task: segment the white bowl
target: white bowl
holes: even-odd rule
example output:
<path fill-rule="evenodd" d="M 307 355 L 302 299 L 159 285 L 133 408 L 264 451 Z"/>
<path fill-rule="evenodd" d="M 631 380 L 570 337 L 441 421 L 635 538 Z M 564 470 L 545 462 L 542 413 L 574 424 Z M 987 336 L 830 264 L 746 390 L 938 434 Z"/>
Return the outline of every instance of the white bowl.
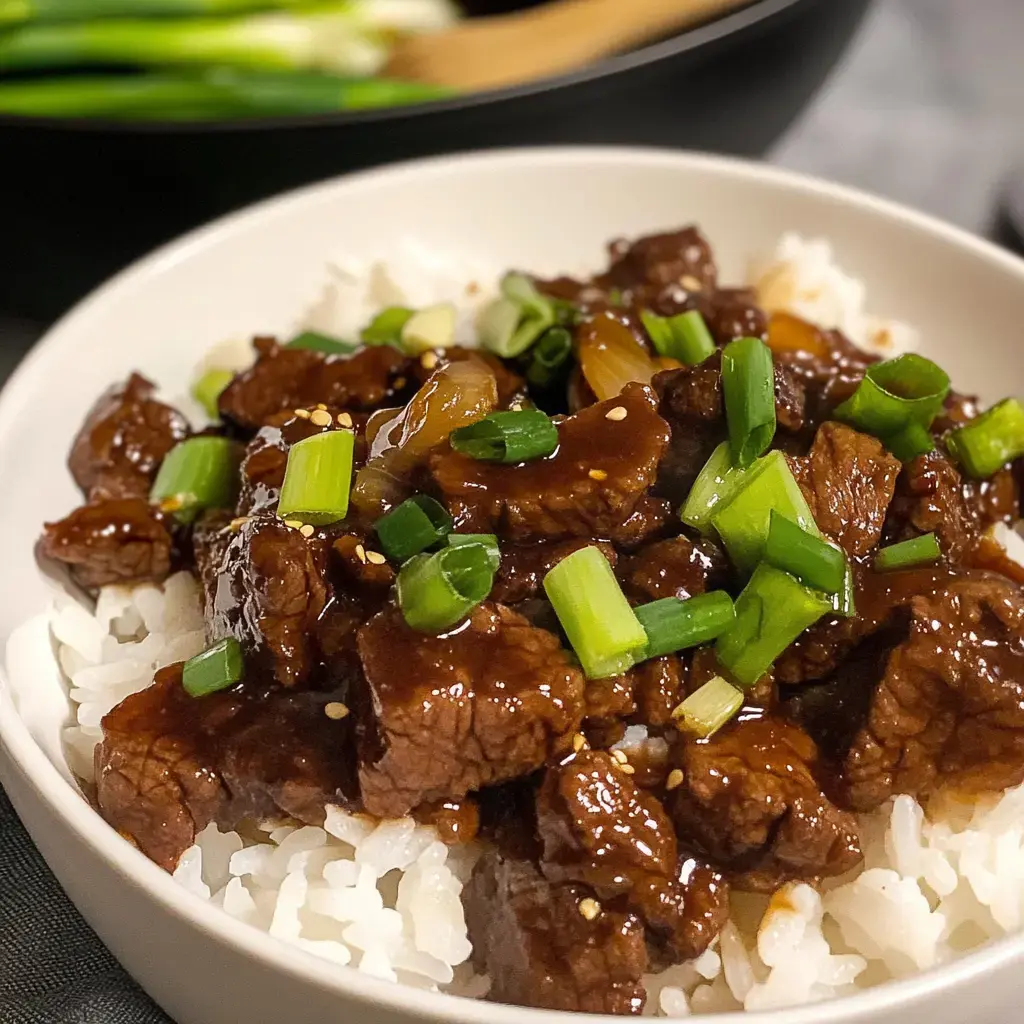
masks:
<path fill-rule="evenodd" d="M 71 438 L 98 392 L 136 367 L 171 391 L 181 390 L 204 349 L 225 338 L 290 328 L 322 278 L 325 261 L 341 251 L 363 258 L 402 259 L 412 246 L 492 274 L 512 265 L 546 272 L 598 266 L 607 240 L 697 221 L 710 237 L 726 280 L 743 280 L 749 257 L 769 250 L 786 229 L 833 240 L 843 266 L 866 281 L 872 309 L 920 326 L 927 350 L 949 370 L 958 386 L 993 399 L 1023 387 L 1018 334 L 1024 319 L 1024 263 L 951 227 L 869 196 L 765 167 L 703 156 L 627 150 L 553 149 L 437 159 L 333 181 L 260 204 L 185 237 L 129 269 L 82 303 L 46 336 L 4 389 L 0 404 L 0 560 L 4 568 L 0 637 L 7 645 L 6 671 L 0 679 L 0 779 L 45 858 L 89 923 L 151 996 L 183 1024 L 316 1024 L 341 1019 L 377 1024 L 406 1024 L 413 1019 L 478 1024 L 569 1024 L 568 1015 L 424 994 L 329 965 L 246 926 L 188 894 L 107 826 L 80 795 L 63 760 L 59 734 L 69 712 L 42 615 L 52 594 L 33 561 L 33 545 L 44 519 L 60 517 L 78 501 L 64 462 Z M 899 1021 L 903 1024 L 945 1024 L 1008 1020 L 1024 959 L 1024 934 L 989 945 L 953 964 L 849 998 L 761 1017 L 780 1023 Z M 742 1024 L 750 1015 L 728 1015 L 721 1024 Z"/>

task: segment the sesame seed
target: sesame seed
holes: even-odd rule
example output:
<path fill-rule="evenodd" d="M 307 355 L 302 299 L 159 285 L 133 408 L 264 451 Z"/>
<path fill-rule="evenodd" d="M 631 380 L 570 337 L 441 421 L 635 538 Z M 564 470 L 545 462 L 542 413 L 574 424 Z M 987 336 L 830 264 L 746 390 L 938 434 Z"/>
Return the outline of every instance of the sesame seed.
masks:
<path fill-rule="evenodd" d="M 587 921 L 592 921 L 600 915 L 601 911 L 601 906 L 598 901 L 590 897 L 586 897 L 580 901 L 578 906 L 579 912 Z"/>
<path fill-rule="evenodd" d="M 284 521 L 284 525 L 289 528 L 299 530 L 303 525 L 300 520 L 288 519 Z"/>
<path fill-rule="evenodd" d="M 344 428 L 353 428 L 353 420 L 351 416 L 348 412 L 343 412 L 338 414 L 337 418 L 336 418 L 338 425 Z"/>
<path fill-rule="evenodd" d="M 620 767 L 622 772 L 628 775 L 633 775 L 636 769 L 633 765 L 626 763 L 620 764 Z"/>
<path fill-rule="evenodd" d="M 679 769 L 673 769 L 669 774 L 666 781 L 666 789 L 670 791 L 680 786 L 684 780 L 683 772 Z"/>
<path fill-rule="evenodd" d="M 606 413 L 605 418 L 608 420 L 616 422 L 620 422 L 626 419 L 628 415 L 628 411 L 625 407 L 617 406 L 611 409 Z"/>
<path fill-rule="evenodd" d="M 355 553 L 357 557 L 361 562 L 365 564 L 367 560 L 366 552 L 364 546 L 358 543 L 355 549 Z"/>
<path fill-rule="evenodd" d="M 421 357 L 421 365 L 426 369 L 431 370 L 435 368 L 439 361 L 438 355 L 432 351 L 426 351 Z"/>
<path fill-rule="evenodd" d="M 476 280 L 471 280 L 466 286 L 466 291 L 467 295 L 476 295 L 480 290 L 480 285 Z"/>
<path fill-rule="evenodd" d="M 612 756 L 614 760 L 620 764 L 627 764 L 628 758 L 624 751 L 620 749 L 612 750 Z"/>
<path fill-rule="evenodd" d="M 581 733 L 576 733 L 573 737 L 572 746 L 574 752 L 579 753 L 587 744 L 586 737 Z"/>
<path fill-rule="evenodd" d="M 299 532 L 303 537 L 308 538 L 312 537 L 315 532 L 315 528 L 311 524 L 306 524 L 301 527 Z"/>
<path fill-rule="evenodd" d="M 318 403 L 316 406 L 316 410 L 321 411 L 326 411 L 327 407 L 326 405 L 322 403 Z"/>
<path fill-rule="evenodd" d="M 366 551 L 365 554 L 367 563 L 368 562 L 375 565 L 382 565 L 386 563 L 386 559 L 384 555 L 375 551 Z"/>
<path fill-rule="evenodd" d="M 689 291 L 702 291 L 702 285 L 698 278 L 691 275 L 685 274 L 680 277 L 680 283 Z"/>
<path fill-rule="evenodd" d="M 311 415 L 309 411 L 305 409 L 301 408 L 297 408 L 294 410 L 294 414 L 297 418 L 304 419 L 309 419 Z"/>
<path fill-rule="evenodd" d="M 160 510 L 164 512 L 171 513 L 178 511 L 184 506 L 184 499 L 179 495 L 174 495 L 162 500 L 159 505 Z"/>
<path fill-rule="evenodd" d="M 608 475 L 606 471 L 599 469 L 590 469 L 587 476 L 596 481 L 603 481 L 607 479 Z"/>
<path fill-rule="evenodd" d="M 406 378 L 403 376 L 395 379 L 393 383 L 394 389 L 399 391 L 405 388 L 407 382 Z"/>
<path fill-rule="evenodd" d="M 339 720 L 343 719 L 349 715 L 350 710 L 343 702 L 329 702 L 324 707 L 324 711 L 327 717 L 333 720 Z"/>
<path fill-rule="evenodd" d="M 522 411 L 522 404 L 517 402 L 510 405 L 510 411 Z"/>
<path fill-rule="evenodd" d="M 326 427 L 331 425 L 332 419 L 330 413 L 322 409 L 316 409 L 310 416 L 310 422 L 314 425 L 320 427 Z"/>

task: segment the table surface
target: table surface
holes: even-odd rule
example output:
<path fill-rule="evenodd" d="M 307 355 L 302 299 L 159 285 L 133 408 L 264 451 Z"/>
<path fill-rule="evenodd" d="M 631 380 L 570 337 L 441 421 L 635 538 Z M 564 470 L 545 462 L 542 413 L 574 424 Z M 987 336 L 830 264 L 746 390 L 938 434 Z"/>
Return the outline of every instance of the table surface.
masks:
<path fill-rule="evenodd" d="M 1005 0 L 878 0 L 849 56 L 809 110 L 770 156 L 775 163 L 866 188 L 928 211 L 982 234 L 992 232 L 1000 195 L 1019 160 L 1024 167 L 1024 69 L 1018 50 L 1024 35 L 1024 1 Z M 0 861 L 15 868 L 0 879 L 0 918 L 21 923 L 0 934 L 0 954 L 30 940 L 39 948 L 31 972 L 0 971 L 0 1019 L 9 1024 L 112 1022 L 119 1024 L 155 1024 L 167 1019 L 126 979 L 67 903 L 47 909 L 45 936 L 38 933 L 38 910 L 25 906 L 22 894 L 50 884 L 44 864 L 25 853 L 24 837 L 0 791 Z M 40 326 L 0 316 L 0 379 L 5 378 L 40 331 Z M 51 965 L 67 958 L 73 950 L 77 967 L 59 986 Z"/>

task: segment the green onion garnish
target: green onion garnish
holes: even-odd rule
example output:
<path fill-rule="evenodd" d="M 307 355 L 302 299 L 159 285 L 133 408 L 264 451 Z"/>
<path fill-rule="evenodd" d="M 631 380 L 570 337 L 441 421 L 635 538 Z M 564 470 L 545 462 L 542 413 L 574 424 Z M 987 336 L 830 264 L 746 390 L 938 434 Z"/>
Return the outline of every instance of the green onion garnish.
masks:
<path fill-rule="evenodd" d="M 742 477 L 738 489 L 726 504 L 719 506 L 712 516 L 712 524 L 724 543 L 732 561 L 743 572 L 750 572 L 762 558 L 769 531 L 772 511 L 776 511 L 808 533 L 818 536 L 820 532 L 783 452 L 775 450 L 756 462 Z"/>
<path fill-rule="evenodd" d="M 481 311 L 477 324 L 479 339 L 482 346 L 504 358 L 513 358 L 525 352 L 546 330 L 556 323 L 556 312 L 553 302 L 539 293 L 530 280 L 522 275 L 513 273 L 505 276 L 501 283 L 502 296 L 490 303 Z"/>
<path fill-rule="evenodd" d="M 744 693 L 721 676 L 716 676 L 701 686 L 678 705 L 672 715 L 678 729 L 704 739 L 708 738 L 734 717 L 744 704 Z"/>
<path fill-rule="evenodd" d="M 878 572 L 910 568 L 921 565 L 934 563 L 942 557 L 935 533 L 928 533 L 921 536 L 881 548 L 877 553 L 874 562 L 874 567 Z"/>
<path fill-rule="evenodd" d="M 992 475 L 1009 462 L 1024 454 L 1024 408 L 1017 399 L 1006 399 L 949 435 L 946 441 L 949 452 L 964 468 L 969 475 L 982 480 Z"/>
<path fill-rule="evenodd" d="M 847 570 L 846 558 L 843 551 L 797 525 L 773 508 L 770 515 L 770 524 L 764 548 L 764 559 L 773 566 L 791 574 L 807 585 L 831 594 L 839 593 L 842 589 Z"/>
<path fill-rule="evenodd" d="M 390 345 L 398 348 L 402 347 L 402 330 L 414 314 L 415 310 L 396 306 L 387 308 L 377 314 L 365 328 L 361 331 L 360 336 L 363 343 L 370 346 L 379 345 Z"/>
<path fill-rule="evenodd" d="M 702 362 L 714 352 L 716 347 L 714 340 L 700 312 L 696 310 L 690 310 L 672 317 L 662 317 L 648 310 L 642 310 L 641 319 L 659 356 L 675 359 L 687 365 L 695 365 Z"/>
<path fill-rule="evenodd" d="M 315 351 L 330 355 L 350 354 L 358 349 L 357 345 L 313 331 L 304 331 L 289 341 L 284 347 L 291 349 L 303 349 Z"/>
<path fill-rule="evenodd" d="M 293 519 L 316 526 L 329 524 L 344 518 L 347 513 L 352 476 L 354 433 L 347 430 L 333 430 L 300 440 L 290 448 L 277 511 L 283 519 Z"/>
<path fill-rule="evenodd" d="M 714 640 L 733 624 L 735 616 L 732 598 L 723 591 L 714 591 L 683 600 L 673 597 L 654 601 L 636 608 L 634 613 L 647 634 L 647 646 L 644 652 L 644 660 L 686 649 Z"/>
<path fill-rule="evenodd" d="M 244 661 L 239 641 L 233 637 L 227 637 L 217 642 L 207 649 L 184 663 L 182 671 L 182 687 L 191 697 L 202 697 L 228 688 L 241 681 L 244 671 Z"/>
<path fill-rule="evenodd" d="M 855 580 L 852 567 L 847 561 L 842 586 L 838 592 L 832 596 L 832 611 L 840 617 L 851 618 L 857 615 L 855 599 Z"/>
<path fill-rule="evenodd" d="M 805 586 L 789 574 L 761 562 L 735 603 L 736 621 L 728 631 L 717 639 L 716 652 L 720 662 L 743 686 L 751 686 L 769 669 L 777 657 L 806 629 L 832 608 L 832 602 L 826 595 Z"/>
<path fill-rule="evenodd" d="M 565 558 L 546 574 L 543 583 L 545 591 L 588 679 L 602 678 L 624 673 L 642 657 L 647 644 L 647 634 L 624 595 L 607 559 L 599 548 L 592 546 L 578 550 Z"/>
<path fill-rule="evenodd" d="M 550 455 L 558 446 L 558 431 L 548 416 L 540 410 L 518 410 L 492 413 L 477 422 L 450 432 L 450 444 L 455 451 L 478 460 L 506 463 L 516 463 Z"/>
<path fill-rule="evenodd" d="M 236 443 L 226 438 L 200 435 L 181 442 L 171 449 L 161 465 L 150 493 L 150 501 L 171 511 L 180 522 L 190 522 L 203 509 L 232 507 L 236 501 L 239 483 L 238 468 L 242 452 Z"/>
<path fill-rule="evenodd" d="M 681 520 L 706 535 L 712 532 L 711 519 L 716 510 L 728 503 L 738 490 L 748 471 L 734 468 L 729 443 L 724 442 L 716 448 L 699 474 L 680 512 Z"/>
<path fill-rule="evenodd" d="M 896 458 L 905 463 L 919 456 L 934 450 L 935 446 L 934 440 L 928 429 L 917 421 L 911 421 L 901 430 L 882 439 L 886 447 Z"/>
<path fill-rule="evenodd" d="M 566 328 L 556 326 L 547 330 L 533 348 L 530 354 L 530 361 L 526 373 L 526 378 L 531 385 L 542 388 L 550 386 L 571 356 L 572 348 L 572 337 Z"/>
<path fill-rule="evenodd" d="M 771 351 L 760 339 L 747 337 L 734 340 L 724 347 L 722 354 L 722 383 L 733 463 L 740 468 L 746 467 L 769 448 L 776 428 L 773 361 Z"/>
<path fill-rule="evenodd" d="M 443 349 L 451 346 L 455 343 L 456 311 L 452 303 L 442 303 L 418 311 L 408 318 L 401 330 L 401 347 L 409 354 L 416 355 L 434 349 Z"/>
<path fill-rule="evenodd" d="M 222 369 L 209 369 L 192 386 L 192 395 L 203 408 L 211 419 L 217 419 L 219 415 L 218 399 L 221 393 L 233 379 L 234 375 L 231 371 Z"/>
<path fill-rule="evenodd" d="M 912 421 L 927 429 L 942 406 L 949 391 L 949 377 L 937 364 L 917 354 L 910 353 L 869 366 L 862 381 L 852 396 L 836 408 L 834 416 L 854 427 L 883 439 L 899 433 Z"/>
<path fill-rule="evenodd" d="M 461 534 L 449 533 L 446 539 L 447 545 L 451 547 L 463 545 L 481 545 L 487 552 L 492 570 L 496 572 L 500 564 L 500 549 L 497 536 L 492 534 Z"/>
<path fill-rule="evenodd" d="M 427 495 L 416 495 L 400 504 L 378 520 L 375 525 L 382 550 L 392 560 L 402 562 L 434 545 L 445 537 L 452 529 L 452 520 L 446 509 L 435 499 Z"/>
<path fill-rule="evenodd" d="M 487 596 L 493 586 L 494 570 L 490 554 L 483 544 L 463 544 L 445 547 L 435 553 L 416 555 L 402 566 L 397 579 L 398 604 L 409 627 L 423 632 L 438 633 L 460 621 Z"/>

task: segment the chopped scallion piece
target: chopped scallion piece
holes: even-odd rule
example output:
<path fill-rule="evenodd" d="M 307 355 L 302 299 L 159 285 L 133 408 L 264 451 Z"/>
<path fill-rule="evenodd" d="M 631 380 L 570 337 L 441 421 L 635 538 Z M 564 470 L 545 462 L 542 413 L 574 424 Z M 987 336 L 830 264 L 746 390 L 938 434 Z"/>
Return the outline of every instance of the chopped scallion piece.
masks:
<path fill-rule="evenodd" d="M 964 468 L 969 475 L 977 479 L 984 479 L 991 476 L 1009 462 L 1024 455 L 1024 407 L 1017 399 L 1007 399 L 994 406 L 978 417 L 951 433 L 946 441 L 949 452 Z"/>
<path fill-rule="evenodd" d="M 762 561 L 735 603 L 736 619 L 734 625 L 717 639 L 716 650 L 720 663 L 744 686 L 752 686 L 771 666 L 777 657 L 806 629 L 832 608 L 832 602 L 825 594 L 805 586 L 788 574 Z"/>
<path fill-rule="evenodd" d="M 402 562 L 434 545 L 451 531 L 452 520 L 446 509 L 435 499 L 427 495 L 417 495 L 403 502 L 378 520 L 375 525 L 382 550 L 392 560 Z"/>
<path fill-rule="evenodd" d="M 883 442 L 888 450 L 898 459 L 905 464 L 918 456 L 934 450 L 935 446 L 934 440 L 928 429 L 920 423 L 912 420 L 901 430 L 884 438 Z"/>
<path fill-rule="evenodd" d="M 625 597 L 605 556 L 599 548 L 590 545 L 566 557 L 547 573 L 543 582 L 545 591 L 588 679 L 604 678 L 625 672 L 642 656 L 647 644 L 647 635 Z"/>
<path fill-rule="evenodd" d="M 843 586 L 847 565 L 843 551 L 822 539 L 792 522 L 776 510 L 772 508 L 769 528 L 764 550 L 764 559 L 773 566 L 791 574 L 807 585 L 831 594 L 839 593 Z"/>
<path fill-rule="evenodd" d="M 721 676 L 716 676 L 688 696 L 672 713 L 678 729 L 704 739 L 710 737 L 735 716 L 744 704 L 744 693 Z"/>
<path fill-rule="evenodd" d="M 233 637 L 227 637 L 217 642 L 204 651 L 185 662 L 182 669 L 182 687 L 192 697 L 203 697 L 228 688 L 241 681 L 244 671 L 244 660 L 238 640 Z"/>
<path fill-rule="evenodd" d="M 502 295 L 483 309 L 478 320 L 478 334 L 482 346 L 504 358 L 514 358 L 529 349 L 556 321 L 556 311 L 551 300 L 540 294 L 529 279 L 520 274 L 511 273 L 504 277 L 501 284 Z"/>
<path fill-rule="evenodd" d="M 735 617 L 732 598 L 725 591 L 714 591 L 683 600 L 673 597 L 654 601 L 636 608 L 635 613 L 647 636 L 647 646 L 644 653 L 644 660 L 686 649 L 714 640 L 732 625 Z"/>
<path fill-rule="evenodd" d="M 418 311 L 408 318 L 401 330 L 401 346 L 409 354 L 416 355 L 432 349 L 442 349 L 452 346 L 455 340 L 456 312 L 454 305 L 450 303 L 442 303 Z"/>
<path fill-rule="evenodd" d="M 747 337 L 733 340 L 722 351 L 722 384 L 733 464 L 744 469 L 769 448 L 776 428 L 773 361 L 771 351 L 760 339 Z"/>
<path fill-rule="evenodd" d="M 430 633 L 438 633 L 460 621 L 487 596 L 493 584 L 494 572 L 490 554 L 483 544 L 462 544 L 454 546 L 447 546 L 432 554 L 418 554 L 402 565 L 397 581 L 398 602 L 406 622 L 411 628 Z"/>
<path fill-rule="evenodd" d="M 712 532 L 711 519 L 716 510 L 727 504 L 739 489 L 748 471 L 741 470 L 733 466 L 729 442 L 724 442 L 715 449 L 694 483 L 680 514 L 682 521 L 706 535 Z"/>
<path fill-rule="evenodd" d="M 539 388 L 548 387 L 554 382 L 569 359 L 572 351 L 572 337 L 565 328 L 556 326 L 547 330 L 533 348 L 530 354 L 530 362 L 526 372 L 528 383 Z"/>
<path fill-rule="evenodd" d="M 935 533 L 927 534 L 881 548 L 877 553 L 874 562 L 874 568 L 879 572 L 911 568 L 916 566 L 934 563 L 942 557 Z"/>
<path fill-rule="evenodd" d="M 648 310 L 643 310 L 640 316 L 658 355 L 675 359 L 687 365 L 695 365 L 704 361 L 716 350 L 715 342 L 700 312 L 696 310 L 690 310 L 672 317 L 662 317 Z"/>
<path fill-rule="evenodd" d="M 193 384 L 192 395 L 203 408 L 211 419 L 217 419 L 219 415 L 218 400 L 221 393 L 233 379 L 234 375 L 231 371 L 222 369 L 209 369 Z"/>
<path fill-rule="evenodd" d="M 300 440 L 290 448 L 277 511 L 281 517 L 316 526 L 329 524 L 344 518 L 347 513 L 352 476 L 354 433 L 348 430 L 332 430 Z"/>
<path fill-rule="evenodd" d="M 289 341 L 285 347 L 292 349 L 303 349 L 315 351 L 330 355 L 337 355 L 350 354 L 357 350 L 358 346 L 314 331 L 304 331 Z"/>
<path fill-rule="evenodd" d="M 477 460 L 507 463 L 516 463 L 550 455 L 558 446 L 558 431 L 548 416 L 540 410 L 520 410 L 491 413 L 476 423 L 457 429 L 450 434 L 450 443 L 454 450 Z"/>
<path fill-rule="evenodd" d="M 847 561 L 842 587 L 832 598 L 832 611 L 840 617 L 851 618 L 856 616 L 855 589 L 855 580 L 851 564 Z"/>
<path fill-rule="evenodd" d="M 492 534 L 460 534 L 450 533 L 446 539 L 447 545 L 453 547 L 463 545 L 481 545 L 487 552 L 489 557 L 492 570 L 496 572 L 500 564 L 500 549 L 497 536 Z"/>
<path fill-rule="evenodd" d="M 150 493 L 150 501 L 172 512 L 180 522 L 190 522 L 203 509 L 232 507 L 236 501 L 239 484 L 238 469 L 242 452 L 238 445 L 225 437 L 200 436 L 184 440 L 171 449 L 161 465 Z"/>
<path fill-rule="evenodd" d="M 371 321 L 361 332 L 360 336 L 363 343 L 370 346 L 381 345 L 390 345 L 394 347 L 402 348 L 402 330 L 414 314 L 415 310 L 396 306 L 386 308 L 375 316 Z"/>

